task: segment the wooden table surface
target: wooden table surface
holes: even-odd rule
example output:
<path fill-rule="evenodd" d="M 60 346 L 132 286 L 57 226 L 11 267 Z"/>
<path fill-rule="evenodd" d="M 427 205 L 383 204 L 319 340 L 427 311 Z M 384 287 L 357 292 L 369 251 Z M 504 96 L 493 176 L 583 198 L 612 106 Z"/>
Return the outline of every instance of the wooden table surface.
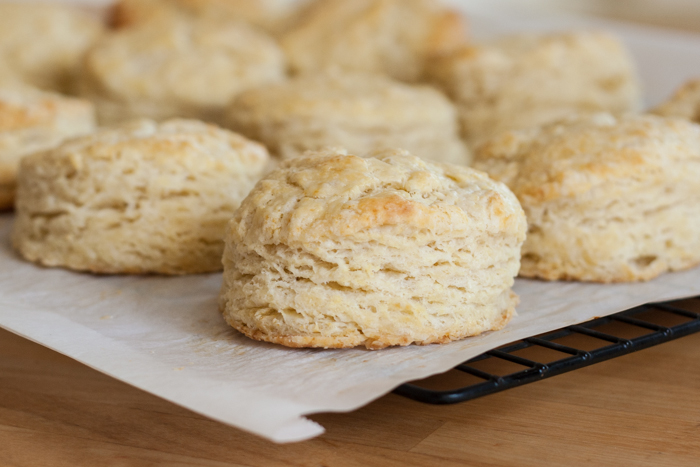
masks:
<path fill-rule="evenodd" d="M 592 465 L 700 466 L 700 333 L 544 381 L 458 405 L 448 406 L 429 406 L 390 394 L 350 414 L 321 414 L 311 417 L 326 427 L 328 433 L 316 439 L 296 444 L 277 445 L 195 414 L 104 375 L 70 359 L 0 329 L 0 466 L 288 466 L 315 466 Z"/>

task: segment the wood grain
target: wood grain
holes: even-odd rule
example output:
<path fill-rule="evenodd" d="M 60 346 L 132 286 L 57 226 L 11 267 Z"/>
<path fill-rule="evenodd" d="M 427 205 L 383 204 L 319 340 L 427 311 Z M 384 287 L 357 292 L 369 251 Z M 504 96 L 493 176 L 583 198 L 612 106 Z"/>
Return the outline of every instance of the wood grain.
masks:
<path fill-rule="evenodd" d="M 459 405 L 451 406 L 427 406 L 392 394 L 350 414 L 321 414 L 311 417 L 325 426 L 328 432 L 320 438 L 298 444 L 277 445 L 207 419 L 99 373 L 54 352 L 0 330 L 0 466 L 316 466 L 605 465 L 691 466 L 700 463 L 700 335 L 695 335 L 582 370 Z"/>

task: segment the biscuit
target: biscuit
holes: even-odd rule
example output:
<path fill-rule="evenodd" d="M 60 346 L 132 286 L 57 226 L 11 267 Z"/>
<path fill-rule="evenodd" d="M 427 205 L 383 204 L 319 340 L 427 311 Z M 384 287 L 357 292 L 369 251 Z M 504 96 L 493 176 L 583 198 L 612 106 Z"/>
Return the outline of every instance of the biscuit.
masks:
<path fill-rule="evenodd" d="M 262 173 L 269 159 L 265 148 L 238 135 L 198 121 L 172 120 L 160 124 L 143 119 L 121 127 L 103 129 L 89 136 L 71 140 L 53 150 L 27 156 L 22 161 L 19 174 L 16 209 L 17 215 L 12 235 L 13 245 L 26 259 L 47 266 L 58 266 L 97 273 L 144 273 L 177 274 L 200 273 L 220 270 L 225 224 Z"/>
<path fill-rule="evenodd" d="M 284 83 L 259 87 L 241 94 L 234 101 L 228 113 L 227 126 L 251 138 L 262 142 L 276 155 L 282 158 L 297 157 L 307 150 L 317 150 L 327 146 L 340 146 L 355 154 L 363 154 L 375 149 L 391 147 L 403 148 L 418 156 L 442 162 L 465 164 L 469 162 L 468 150 L 459 137 L 456 112 L 449 100 L 434 88 L 400 83 L 384 76 L 355 73 L 330 73 L 302 76 Z"/>
<path fill-rule="evenodd" d="M 654 114 L 667 117 L 678 117 L 690 120 L 696 123 L 700 123 L 700 78 L 686 83 L 678 89 L 670 99 L 650 111 Z"/>
<path fill-rule="evenodd" d="M 54 147 L 67 138 L 92 132 L 95 125 L 94 110 L 92 104 L 87 101 L 38 90 L 32 87 L 3 79 L 0 88 L 0 210 L 11 208 L 13 204 L 16 185 L 16 174 L 20 159 L 25 155 Z"/>
<path fill-rule="evenodd" d="M 296 9 L 297 1 L 289 0 L 120 0 L 114 6 L 112 12 L 112 21 L 117 28 L 130 27 L 165 18 L 181 17 L 194 18 L 216 17 L 229 21 L 244 21 L 259 27 L 273 34 L 283 28 Z"/>
<path fill-rule="evenodd" d="M 507 132 L 475 149 L 475 167 L 506 183 L 518 197 L 525 211 L 529 226 L 528 236 L 523 248 L 521 276 L 555 280 L 575 280 L 601 282 L 647 281 L 664 272 L 686 269 L 700 263 L 700 126 L 683 120 L 650 116 L 628 116 L 617 119 L 608 113 L 578 119 L 573 119 L 536 129 Z"/>
<path fill-rule="evenodd" d="M 225 232 L 224 277 L 219 306 L 228 324 L 252 338 L 293 347 L 343 348 L 361 346 L 373 349 L 399 345 L 443 343 L 501 328 L 512 318 L 518 297 L 510 290 L 519 267 L 520 249 L 526 230 L 525 217 L 515 197 L 505 186 L 470 168 L 447 164 L 431 164 L 402 150 L 382 150 L 365 159 L 336 148 L 281 162 L 280 168 L 260 181 L 238 209 Z"/>
<path fill-rule="evenodd" d="M 77 9 L 65 6 L 45 4 L 0 3 L 0 64 L 10 69 L 28 83 L 41 88 L 65 92 L 71 90 L 77 68 L 83 54 L 102 32 L 103 28 L 98 20 Z"/>
<path fill-rule="evenodd" d="M 432 59 L 426 73 L 427 79 L 442 89 L 455 101 L 460 115 L 463 138 L 472 145 L 495 136 L 502 132 L 536 126 L 557 120 L 573 113 L 606 111 L 617 114 L 639 108 L 640 90 L 632 59 L 623 45 L 614 37 L 605 33 L 589 32 L 538 35 L 530 34 L 510 36 L 494 42 L 464 48 L 452 54 Z"/>
<path fill-rule="evenodd" d="M 404 81 L 416 81 L 421 76 L 426 58 L 434 54 L 445 53 L 465 43 L 466 35 L 463 19 L 456 13 L 445 9 L 435 0 L 315 0 L 299 17 L 298 21 L 281 39 L 282 45 L 288 57 L 292 70 L 297 73 L 316 72 L 334 68 L 351 71 L 382 73 Z"/>
<path fill-rule="evenodd" d="M 189 117 L 219 123 L 225 108 L 235 95 L 251 87 L 285 79 L 285 67 L 283 54 L 272 38 L 242 23 L 213 20 L 191 20 L 156 21 L 105 36 L 88 53 L 85 59 L 80 84 L 80 94 L 95 101 L 100 123 L 113 123 L 139 117 L 162 120 L 174 117 Z"/>

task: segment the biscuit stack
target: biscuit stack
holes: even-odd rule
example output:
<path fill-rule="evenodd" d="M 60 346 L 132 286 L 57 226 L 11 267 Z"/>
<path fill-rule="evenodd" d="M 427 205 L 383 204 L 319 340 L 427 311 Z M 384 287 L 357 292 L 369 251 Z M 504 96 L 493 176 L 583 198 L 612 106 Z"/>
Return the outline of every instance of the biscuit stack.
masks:
<path fill-rule="evenodd" d="M 482 44 L 469 42 L 465 18 L 435 0 L 118 0 L 112 11 L 112 30 L 75 8 L 0 4 L 0 209 L 16 207 L 12 244 L 29 262 L 101 274 L 188 274 L 224 271 L 219 303 L 226 322 L 251 338 L 296 347 L 345 348 L 444 343 L 503 327 L 514 316 L 518 299 L 511 290 L 515 275 L 542 279 L 611 282 L 646 280 L 700 263 L 700 181 L 700 85 L 691 82 L 649 115 L 638 114 L 641 94 L 633 60 L 617 38 L 601 31 L 517 35 Z M 80 98 L 58 94 L 76 92 Z"/>

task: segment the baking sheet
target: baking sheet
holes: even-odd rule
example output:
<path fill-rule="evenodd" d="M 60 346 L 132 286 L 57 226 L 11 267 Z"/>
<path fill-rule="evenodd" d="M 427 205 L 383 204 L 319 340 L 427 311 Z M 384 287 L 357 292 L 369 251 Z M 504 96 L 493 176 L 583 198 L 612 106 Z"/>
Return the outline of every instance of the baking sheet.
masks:
<path fill-rule="evenodd" d="M 502 344 L 649 302 L 680 298 L 700 294 L 700 269 L 668 274 L 645 284 L 603 285 L 517 280 L 515 290 L 522 297 L 517 316 L 504 330 L 441 346 L 394 348 L 374 352 L 363 350 L 299 350 L 251 341 L 228 327 L 217 313 L 216 299 L 221 279 L 219 274 L 182 277 L 99 277 L 56 269 L 44 269 L 22 261 L 8 246 L 12 215 L 1 215 L 0 220 L 0 326 L 53 349 L 123 381 L 206 416 L 278 442 L 302 441 L 323 433 L 323 427 L 303 417 L 310 413 L 351 411 L 383 395 L 404 382 L 443 372 L 463 361 Z M 693 36 L 613 25 L 637 55 L 650 102 L 658 102 L 686 78 L 700 74 L 700 39 Z M 517 30 L 564 30 L 572 25 L 585 26 L 602 23 L 566 17 L 544 18 L 522 12 L 504 14 L 477 2 L 459 3 L 472 12 L 472 29 L 481 37 Z"/>

